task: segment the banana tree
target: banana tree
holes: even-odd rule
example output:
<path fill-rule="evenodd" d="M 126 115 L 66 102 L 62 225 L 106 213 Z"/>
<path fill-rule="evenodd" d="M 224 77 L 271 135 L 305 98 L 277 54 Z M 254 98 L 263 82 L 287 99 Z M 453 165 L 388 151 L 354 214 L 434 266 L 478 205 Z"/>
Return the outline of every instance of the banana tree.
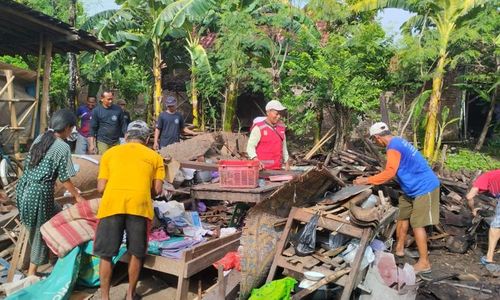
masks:
<path fill-rule="evenodd" d="M 440 148 L 441 148 L 442 139 L 444 134 L 444 132 L 447 126 L 451 125 L 451 124 L 460 120 L 460 118 L 455 118 L 448 121 L 449 111 L 449 107 L 444 107 L 441 113 L 441 122 L 438 122 L 438 130 L 437 143 L 436 150 L 432 158 L 431 163 L 433 163 L 437 161 Z"/>
<path fill-rule="evenodd" d="M 211 69 L 207 54 L 204 47 L 200 43 L 200 38 L 195 28 L 189 33 L 187 40 L 187 44 L 186 49 L 189 52 L 191 61 L 191 73 L 190 90 L 192 107 L 193 121 L 193 125 L 196 127 L 200 127 L 204 130 L 204 123 L 200 119 L 200 104 L 198 98 L 197 78 L 199 75 L 200 71 L 207 71 L 212 77 Z"/>
<path fill-rule="evenodd" d="M 440 109 L 440 104 L 443 81 L 447 64 L 449 63 L 449 53 L 450 39 L 455 31 L 462 25 L 462 21 L 466 19 L 468 14 L 476 7 L 483 4 L 486 0 L 442 0 L 428 1 L 406 0 L 361 0 L 351 7 L 356 11 L 365 11 L 392 7 L 405 9 L 418 14 L 416 18 L 428 17 L 430 25 L 435 28 L 438 45 L 438 53 L 437 63 L 433 73 L 432 88 L 431 96 L 429 106 L 424 145 L 424 156 L 429 159 L 433 158 L 435 150 L 437 129 L 437 116 Z M 420 22 L 413 22 L 417 24 Z"/>
<path fill-rule="evenodd" d="M 178 36 L 183 33 L 182 27 L 186 20 L 206 14 L 215 4 L 215 0 L 152 0 L 148 1 L 134 0 L 116 0 L 121 7 L 117 10 L 111 10 L 98 14 L 90 19 L 87 25 L 90 29 L 95 26 L 98 30 L 97 34 L 99 38 L 117 43 L 119 47 L 117 50 L 120 55 L 131 56 L 138 59 L 149 58 L 151 62 L 154 83 L 153 96 L 153 110 L 155 118 L 161 113 L 162 81 L 162 69 L 167 67 L 163 55 L 167 36 L 175 32 Z"/>

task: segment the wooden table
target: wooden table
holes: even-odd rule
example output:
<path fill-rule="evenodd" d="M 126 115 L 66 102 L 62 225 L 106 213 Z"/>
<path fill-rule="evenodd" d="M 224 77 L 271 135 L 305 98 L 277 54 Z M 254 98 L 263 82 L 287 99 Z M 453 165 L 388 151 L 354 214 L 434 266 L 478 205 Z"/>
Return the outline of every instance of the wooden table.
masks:
<path fill-rule="evenodd" d="M 194 199 L 203 200 L 217 200 L 235 202 L 258 203 L 270 196 L 274 191 L 284 184 L 284 182 L 266 182 L 266 186 L 261 187 L 246 189 L 231 188 L 221 187 L 219 183 L 200 184 L 192 187 L 191 190 L 191 195 Z"/>
<path fill-rule="evenodd" d="M 223 257 L 229 252 L 236 251 L 240 243 L 241 231 L 237 233 L 224 237 L 211 240 L 193 247 L 184 251 L 180 259 L 176 259 L 153 255 L 148 255 L 145 257 L 143 267 L 149 269 L 158 271 L 164 273 L 174 275 L 178 277 L 178 282 L 175 300 L 186 300 L 189 288 L 189 278 L 199 272 L 205 269 Z M 130 257 L 127 253 L 121 259 L 122 262 L 129 262 Z"/>
<path fill-rule="evenodd" d="M 344 288 L 341 299 L 346 300 L 350 299 L 350 295 L 360 279 L 359 275 L 360 271 L 361 262 L 363 258 L 365 250 L 369 243 L 375 236 L 379 232 L 388 227 L 392 227 L 396 226 L 393 222 L 397 215 L 398 209 L 392 206 L 384 215 L 376 229 L 371 227 L 359 227 L 341 218 L 334 215 L 324 215 L 319 218 L 317 226 L 349 236 L 361 239 L 360 243 L 351 267 L 347 280 L 340 278 L 336 283 L 340 285 L 343 281 Z M 276 271 L 278 266 L 294 272 L 302 274 L 306 271 L 302 266 L 296 266 L 288 262 L 282 254 L 289 242 L 290 238 L 290 232 L 301 222 L 308 223 L 315 213 L 307 209 L 294 207 L 291 211 L 283 232 L 277 245 L 277 250 L 269 274 L 267 278 L 267 282 L 273 281 Z"/>

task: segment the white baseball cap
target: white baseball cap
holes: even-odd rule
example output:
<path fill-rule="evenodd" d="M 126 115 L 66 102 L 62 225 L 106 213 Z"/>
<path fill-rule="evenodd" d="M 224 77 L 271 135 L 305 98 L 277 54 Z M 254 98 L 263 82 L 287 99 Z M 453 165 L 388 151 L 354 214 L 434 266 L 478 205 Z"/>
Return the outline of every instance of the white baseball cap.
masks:
<path fill-rule="evenodd" d="M 268 111 L 271 110 L 282 111 L 287 109 L 279 102 L 280 101 L 275 100 L 272 100 L 267 103 L 265 108 L 267 112 Z"/>
<path fill-rule="evenodd" d="M 386 123 L 382 122 L 377 122 L 370 127 L 369 132 L 370 136 L 381 134 L 382 132 L 390 130 L 388 125 Z"/>

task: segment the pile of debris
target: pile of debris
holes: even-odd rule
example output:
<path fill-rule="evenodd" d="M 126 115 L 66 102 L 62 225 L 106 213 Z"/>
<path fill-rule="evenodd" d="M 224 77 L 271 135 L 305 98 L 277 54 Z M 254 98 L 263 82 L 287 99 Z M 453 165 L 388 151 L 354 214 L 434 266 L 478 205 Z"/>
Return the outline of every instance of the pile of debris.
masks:
<path fill-rule="evenodd" d="M 457 171 L 450 171 L 445 168 L 436 168 L 437 174 L 441 183 L 440 224 L 434 227 L 434 234 L 430 236 L 431 248 L 446 248 L 450 251 L 456 253 L 465 253 L 476 240 L 476 230 L 484 234 L 486 226 L 482 226 L 483 220 L 494 215 L 496 200 L 483 194 L 475 197 L 476 206 L 481 207 L 480 216 L 474 219 L 466 204 L 465 196 L 475 180 L 482 172 L 465 170 Z M 371 176 L 383 170 L 385 162 L 383 157 L 367 140 L 361 140 L 353 143 L 362 146 L 357 148 L 318 154 L 308 157 L 306 154 L 297 159 L 299 164 L 308 164 L 323 165 L 327 167 L 345 183 L 351 183 L 357 176 Z M 373 189 L 380 190 L 389 196 L 393 205 L 397 205 L 399 197 L 402 193 L 398 183 L 394 180 L 384 185 Z M 408 245 L 412 244 L 414 240 L 410 238 Z"/>

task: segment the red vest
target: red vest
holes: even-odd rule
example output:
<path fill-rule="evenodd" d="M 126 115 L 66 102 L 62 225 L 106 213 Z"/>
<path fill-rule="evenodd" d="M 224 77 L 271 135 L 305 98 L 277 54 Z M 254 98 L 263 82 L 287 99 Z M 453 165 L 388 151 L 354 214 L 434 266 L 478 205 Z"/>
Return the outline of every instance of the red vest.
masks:
<path fill-rule="evenodd" d="M 265 169 L 274 170 L 281 169 L 282 165 L 283 155 L 283 144 L 285 137 L 285 132 L 286 128 L 283 123 L 278 123 L 274 129 L 264 121 L 253 124 L 258 127 L 259 127 L 261 136 L 260 140 L 256 148 L 256 153 L 258 158 L 263 164 Z"/>

